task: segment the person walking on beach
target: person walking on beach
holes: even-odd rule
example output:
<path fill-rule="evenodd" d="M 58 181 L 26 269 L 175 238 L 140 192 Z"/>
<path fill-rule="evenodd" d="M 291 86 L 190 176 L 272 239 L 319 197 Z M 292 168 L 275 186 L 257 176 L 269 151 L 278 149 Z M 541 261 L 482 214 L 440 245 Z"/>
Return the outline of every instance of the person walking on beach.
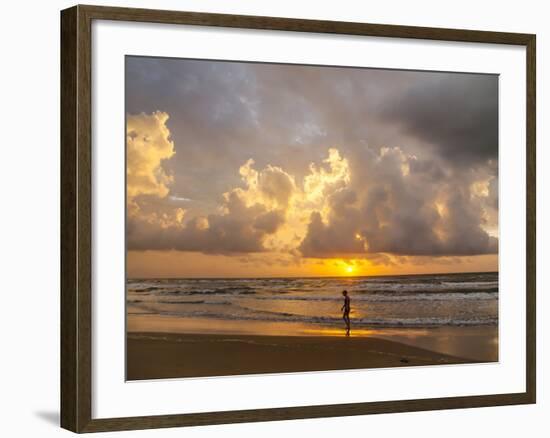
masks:
<path fill-rule="evenodd" d="M 341 293 L 344 297 L 344 303 L 341 310 L 343 311 L 343 318 L 346 325 L 346 336 L 350 336 L 350 311 L 351 309 L 350 298 L 346 289 Z"/>

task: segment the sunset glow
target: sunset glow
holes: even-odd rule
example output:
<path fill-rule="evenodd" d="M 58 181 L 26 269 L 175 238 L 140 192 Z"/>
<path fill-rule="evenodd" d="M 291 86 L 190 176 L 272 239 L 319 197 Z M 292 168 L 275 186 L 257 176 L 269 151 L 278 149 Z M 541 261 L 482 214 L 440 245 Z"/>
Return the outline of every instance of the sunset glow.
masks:
<path fill-rule="evenodd" d="M 496 130 L 492 119 L 497 96 L 495 81 L 489 76 L 288 66 L 182 60 L 164 61 L 130 57 L 127 66 L 127 268 L 129 277 L 207 277 L 352 276 L 447 272 L 497 271 L 498 265 L 498 183 Z M 440 120 L 440 102 L 445 99 L 449 114 Z M 471 127 L 471 120 L 486 120 Z M 450 132 L 460 133 L 460 138 L 448 136 Z"/>

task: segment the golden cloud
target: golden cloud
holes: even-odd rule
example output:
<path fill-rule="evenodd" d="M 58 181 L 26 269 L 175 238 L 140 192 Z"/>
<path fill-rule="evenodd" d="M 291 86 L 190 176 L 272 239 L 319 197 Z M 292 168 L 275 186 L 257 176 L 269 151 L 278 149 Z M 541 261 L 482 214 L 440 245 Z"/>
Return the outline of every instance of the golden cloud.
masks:
<path fill-rule="evenodd" d="M 496 199 L 496 179 L 474 178 L 465 190 L 460 190 L 438 165 L 403 153 L 398 147 L 367 150 L 365 155 L 351 162 L 336 148 L 331 148 L 320 164 L 310 163 L 307 174 L 300 180 L 280 167 L 268 164 L 261 169 L 254 168 L 254 159 L 249 159 L 237 170 L 243 183 L 222 194 L 222 202 L 215 213 L 204 215 L 191 214 L 180 208 L 176 209 L 168 203 L 154 204 L 153 198 L 161 200 L 168 195 L 172 178 L 163 171 L 162 162 L 174 156 L 174 148 L 166 122 L 168 114 L 159 112 L 129 117 L 128 126 L 128 194 L 131 223 L 128 240 L 131 249 L 169 249 L 217 254 L 272 252 L 286 255 L 292 258 L 369 258 L 374 262 L 382 253 L 403 256 L 494 254 L 498 248 L 498 239 L 486 233 L 496 222 L 486 213 L 490 199 Z"/>
<path fill-rule="evenodd" d="M 173 182 L 173 177 L 167 174 L 161 164 L 175 155 L 174 144 L 170 137 L 170 131 L 166 125 L 169 115 L 164 112 L 157 111 L 151 114 L 127 115 L 127 133 L 126 137 L 127 153 L 127 201 L 129 208 L 129 213 L 136 213 L 138 207 L 134 199 L 141 195 L 152 195 L 163 198 L 169 193 L 169 185 Z"/>

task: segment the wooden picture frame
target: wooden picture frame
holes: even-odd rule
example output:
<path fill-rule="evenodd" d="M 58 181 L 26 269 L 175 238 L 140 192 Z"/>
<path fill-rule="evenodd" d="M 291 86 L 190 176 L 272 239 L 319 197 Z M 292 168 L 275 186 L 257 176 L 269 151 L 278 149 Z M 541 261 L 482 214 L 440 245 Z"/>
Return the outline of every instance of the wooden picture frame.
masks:
<path fill-rule="evenodd" d="M 535 225 L 535 136 L 536 81 L 535 77 L 536 37 L 530 34 L 479 31 L 266 17 L 89 6 L 76 6 L 61 12 L 61 427 L 76 432 L 91 432 L 296 419 L 432 410 L 536 403 L 536 356 Z M 92 202 L 91 109 L 92 105 L 91 74 L 92 69 L 91 28 L 93 20 L 106 20 L 287 31 L 467 42 L 517 45 L 526 47 L 526 109 L 527 192 L 526 301 L 526 391 L 521 393 L 358 403 L 186 414 L 92 419 L 92 271 L 91 266 L 92 230 Z"/>

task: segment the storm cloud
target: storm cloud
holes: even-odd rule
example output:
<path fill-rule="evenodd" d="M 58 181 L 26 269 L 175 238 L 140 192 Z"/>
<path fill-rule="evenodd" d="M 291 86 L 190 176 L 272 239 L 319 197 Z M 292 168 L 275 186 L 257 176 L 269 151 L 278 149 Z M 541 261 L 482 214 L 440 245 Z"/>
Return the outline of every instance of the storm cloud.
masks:
<path fill-rule="evenodd" d="M 376 253 L 388 253 L 398 255 L 426 256 L 471 255 L 497 253 L 499 243 L 482 228 L 487 207 L 483 203 L 488 196 L 476 195 L 471 188 L 476 176 L 462 173 L 454 174 L 452 169 L 439 168 L 434 162 L 421 162 L 418 158 L 404 155 L 399 148 L 367 152 L 362 159 L 350 160 L 361 167 L 351 169 L 351 179 L 348 185 L 328 197 L 329 213 L 325 222 L 318 213 L 313 212 L 306 236 L 300 246 L 301 253 L 309 257 L 348 257 Z"/>
<path fill-rule="evenodd" d="M 129 172 L 127 242 L 129 250 L 169 250 L 235 255 L 271 253 L 297 258 L 364 258 L 381 263 L 390 263 L 390 257 L 415 256 L 450 257 L 498 253 L 498 76 L 490 75 L 325 67 L 127 57 L 127 69 L 128 165 Z"/>
<path fill-rule="evenodd" d="M 463 161 L 474 165 L 489 159 L 498 159 L 498 82 L 493 75 L 465 75 L 446 75 L 429 83 L 421 83 L 410 88 L 398 102 L 390 102 L 382 112 L 383 116 L 387 117 L 401 127 L 405 134 L 413 136 L 431 145 L 437 153 L 448 159 Z"/>

